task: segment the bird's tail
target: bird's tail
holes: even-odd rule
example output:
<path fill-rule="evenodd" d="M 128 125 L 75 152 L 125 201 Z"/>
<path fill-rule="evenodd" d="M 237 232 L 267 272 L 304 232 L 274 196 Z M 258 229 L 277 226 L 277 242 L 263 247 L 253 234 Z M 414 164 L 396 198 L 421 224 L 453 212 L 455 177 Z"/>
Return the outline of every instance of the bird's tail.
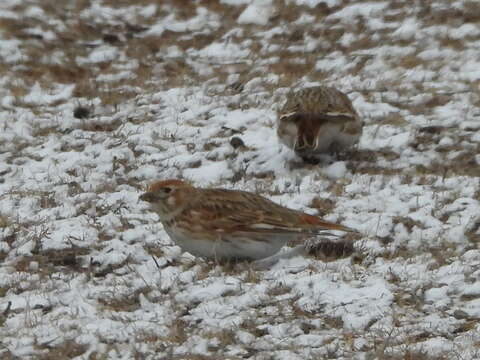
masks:
<path fill-rule="evenodd" d="M 301 216 L 301 222 L 311 225 L 311 231 L 314 232 L 322 233 L 326 230 L 336 230 L 346 232 L 354 233 L 358 233 L 358 231 L 343 225 L 327 221 L 324 220 L 316 216 L 305 214 Z"/>

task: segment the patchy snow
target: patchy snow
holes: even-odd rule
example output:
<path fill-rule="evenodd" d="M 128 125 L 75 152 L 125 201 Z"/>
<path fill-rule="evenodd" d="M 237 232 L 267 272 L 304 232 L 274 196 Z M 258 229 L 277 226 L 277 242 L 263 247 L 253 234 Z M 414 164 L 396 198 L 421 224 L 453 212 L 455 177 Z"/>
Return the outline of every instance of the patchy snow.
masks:
<path fill-rule="evenodd" d="M 97 48 L 90 53 L 87 59 L 78 58 L 76 62 L 80 64 L 89 63 L 95 63 L 108 62 L 113 60 L 119 56 L 119 54 L 116 48 L 111 46 L 106 46 L 104 45 Z"/>
<path fill-rule="evenodd" d="M 206 2 L 142 2 L 132 5 L 94 0 L 57 8 L 40 1 L 3 0 L 0 11 L 0 115 L 0 358 L 170 358 L 202 357 L 264 359 L 373 358 L 478 358 L 480 302 L 480 137 L 478 37 L 470 2 L 441 0 L 426 9 L 421 2 L 404 5 L 383 1 L 295 0 L 279 2 L 261 0 Z M 176 177 L 189 179 L 196 184 L 257 192 L 281 204 L 345 224 L 362 232 L 355 240 L 353 254 L 294 254 L 261 271 L 206 261 L 183 252 L 168 236 L 157 218 L 138 197 L 151 181 Z M 332 85 L 347 93 L 365 124 L 358 147 L 318 165 L 306 164 L 276 139 L 276 112 L 289 89 L 318 84 Z"/>
<path fill-rule="evenodd" d="M 360 3 L 352 4 L 347 6 L 331 15 L 330 17 L 339 19 L 342 21 L 348 21 L 348 19 L 352 19 L 359 16 L 366 17 L 374 17 L 379 14 L 388 6 L 388 2 L 367 2 L 363 1 Z"/>
<path fill-rule="evenodd" d="M 4 39 L 0 39 L 0 58 L 6 63 L 14 63 L 20 60 L 21 60 L 22 54 L 19 48 L 20 42 L 21 41 L 16 40 Z"/>
<path fill-rule="evenodd" d="M 340 179 L 345 177 L 347 173 L 347 168 L 345 162 L 341 161 L 339 161 L 325 167 L 323 170 L 324 174 L 330 178 L 335 179 Z"/>
<path fill-rule="evenodd" d="M 314 8 L 320 4 L 324 4 L 328 7 L 332 7 L 337 6 L 341 4 L 341 0 L 291 0 L 288 2 L 293 2 L 297 4 L 298 5 L 303 5 L 307 6 L 311 8 Z"/>
<path fill-rule="evenodd" d="M 275 11 L 272 0 L 264 0 L 260 1 L 255 1 L 248 5 L 238 18 L 238 24 L 246 24 L 267 25 L 270 18 L 274 15 Z"/>
<path fill-rule="evenodd" d="M 207 28 L 216 28 L 220 26 L 220 22 L 218 16 L 209 12 L 206 8 L 198 7 L 197 9 L 197 15 L 185 21 L 177 20 L 174 14 L 171 14 L 160 22 L 152 26 L 144 35 L 161 35 L 167 30 L 175 32 L 185 32 L 200 31 Z"/>
<path fill-rule="evenodd" d="M 248 56 L 250 52 L 248 49 L 244 49 L 239 45 L 231 43 L 212 43 L 207 46 L 199 51 L 195 52 L 197 56 L 207 58 L 211 58 L 222 61 L 234 60 L 237 61 Z"/>
<path fill-rule="evenodd" d="M 75 85 L 71 84 L 63 86 L 57 86 L 58 90 L 56 89 L 52 91 L 46 91 L 42 89 L 39 83 L 35 83 L 31 89 L 30 93 L 26 95 L 23 99 L 26 103 L 34 104 L 39 105 L 51 104 L 62 100 L 66 100 L 70 98 L 75 87 Z"/>
<path fill-rule="evenodd" d="M 233 5 L 240 6 L 246 4 L 251 3 L 252 0 L 220 0 L 220 3 L 229 5 Z"/>
<path fill-rule="evenodd" d="M 414 38 L 417 33 L 418 33 L 419 29 L 419 25 L 417 20 L 413 18 L 408 18 L 404 20 L 404 22 L 393 32 L 392 36 L 401 40 L 408 40 Z"/>

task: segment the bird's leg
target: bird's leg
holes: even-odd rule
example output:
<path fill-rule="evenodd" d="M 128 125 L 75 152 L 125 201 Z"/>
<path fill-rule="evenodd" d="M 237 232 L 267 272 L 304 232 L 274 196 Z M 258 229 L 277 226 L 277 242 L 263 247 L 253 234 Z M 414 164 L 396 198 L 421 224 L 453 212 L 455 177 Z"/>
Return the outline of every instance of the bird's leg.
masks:
<path fill-rule="evenodd" d="M 313 149 L 316 150 L 318 149 L 319 145 L 319 137 L 317 136 L 314 137 Z"/>
<path fill-rule="evenodd" d="M 304 145 L 305 143 L 305 148 L 313 148 L 314 144 L 314 139 L 311 144 L 309 141 L 308 136 L 307 134 L 304 134 L 303 139 Z"/>

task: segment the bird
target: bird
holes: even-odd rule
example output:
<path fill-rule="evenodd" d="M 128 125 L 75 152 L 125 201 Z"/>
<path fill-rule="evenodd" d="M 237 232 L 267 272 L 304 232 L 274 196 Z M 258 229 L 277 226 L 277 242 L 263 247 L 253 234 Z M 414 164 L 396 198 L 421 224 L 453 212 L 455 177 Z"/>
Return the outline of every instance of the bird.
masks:
<path fill-rule="evenodd" d="M 319 155 L 339 153 L 357 143 L 362 133 L 363 123 L 346 94 L 332 87 L 322 86 L 315 86 L 302 89 L 298 91 L 289 93 L 285 102 L 278 112 L 277 117 L 277 134 L 281 142 L 292 150 L 306 162 L 315 162 Z"/>
<path fill-rule="evenodd" d="M 320 235 L 333 236 L 327 231 L 336 230 L 347 232 L 357 231 L 342 225 L 326 221 L 316 216 L 282 206 L 260 195 L 244 191 L 219 188 L 205 188 L 195 187 L 189 182 L 178 179 L 158 180 L 151 184 L 144 193 L 139 196 L 140 200 L 148 202 L 151 210 L 157 214 L 167 234 L 184 251 L 199 257 L 221 261 L 226 260 L 242 260 L 253 261 L 271 257 L 288 243 L 301 241 L 306 238 Z"/>

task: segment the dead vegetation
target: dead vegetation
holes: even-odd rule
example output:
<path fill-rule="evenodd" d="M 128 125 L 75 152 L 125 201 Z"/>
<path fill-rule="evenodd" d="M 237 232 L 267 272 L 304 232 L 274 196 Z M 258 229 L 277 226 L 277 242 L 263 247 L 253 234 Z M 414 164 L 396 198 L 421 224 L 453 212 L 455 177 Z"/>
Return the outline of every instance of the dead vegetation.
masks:
<path fill-rule="evenodd" d="M 48 344 L 39 344 L 35 347 L 41 352 L 37 359 L 46 360 L 51 360 L 63 358 L 65 359 L 78 357 L 85 353 L 89 347 L 87 344 L 80 344 L 72 340 L 68 340 L 64 342 L 53 346 Z"/>
<path fill-rule="evenodd" d="M 303 307 L 298 289 L 251 269 L 245 271 L 234 263 L 182 261 L 171 254 L 169 247 L 150 240 L 144 246 L 159 277 L 158 285 L 142 278 L 150 267 L 136 268 L 148 260 L 121 246 L 117 235 L 152 223 L 151 219 L 129 216 L 129 206 L 122 200 L 108 204 L 107 197 L 140 188 L 146 176 L 157 176 L 163 169 L 181 171 L 180 165 L 159 160 L 148 170 L 142 160 L 148 153 L 168 151 L 167 146 L 185 146 L 190 154 L 205 153 L 204 157 L 187 162 L 189 170 L 201 167 L 204 161 L 235 160 L 258 150 L 242 137 L 247 127 L 222 128 L 208 142 L 198 143 L 180 133 L 159 127 L 152 136 L 155 148 L 144 138 L 143 125 L 157 119 L 159 113 L 145 112 L 132 119 L 122 113 L 127 105 L 137 109 L 148 103 L 159 105 L 155 111 L 171 106 L 162 98 L 143 99 L 142 95 L 191 86 L 204 86 L 207 94 L 231 111 L 274 107 L 283 90 L 311 81 L 341 86 L 358 104 L 374 112 L 383 105 L 390 105 L 389 111 L 363 114 L 367 127 L 375 127 L 374 141 L 381 136 L 381 130 L 388 127 L 410 131 L 412 137 L 406 148 L 396 149 L 390 145 L 340 154 L 338 158 L 356 178 L 332 180 L 324 189 L 333 197 L 314 196 L 308 206 L 324 217 L 336 211 L 338 200 L 352 196 L 349 189 L 354 181 L 387 182 L 401 177 L 401 185 L 422 185 L 439 193 L 452 192 L 451 187 L 434 188 L 439 180 L 444 184 L 459 177 L 480 178 L 479 142 L 472 140 L 478 129 L 440 123 L 437 119 L 443 108 L 456 103 L 462 93 L 470 93 L 469 106 L 478 107 L 480 98 L 476 92 L 478 81 L 463 81 L 464 90 L 447 90 L 435 87 L 448 60 L 422 58 L 423 45 L 412 37 L 394 38 L 395 28 L 373 29 L 368 17 L 356 14 L 347 25 L 333 15 L 351 3 L 340 0 L 336 6 L 323 1 L 313 8 L 286 0 L 275 2 L 275 12 L 266 26 L 236 23 L 245 6 L 232 6 L 218 0 L 183 1 L 103 1 L 101 5 L 109 9 L 156 6 L 150 17 L 147 13 L 130 17 L 123 15 L 100 18 L 80 14 L 91 10 L 92 1 L 79 1 L 69 5 L 50 0 L 37 3 L 45 16 L 1 17 L 0 30 L 3 39 L 18 41 L 19 58 L 0 62 L 0 75 L 6 94 L 0 107 L 12 113 L 0 122 L 0 129 L 5 133 L 14 127 L 18 108 L 32 113 L 32 139 L 17 138 L 0 142 L 2 162 L 11 166 L 45 161 L 41 147 L 48 139 L 61 138 L 58 152 L 83 154 L 103 144 L 133 153 L 132 158 L 113 158 L 102 179 L 93 179 L 90 188 L 85 187 L 97 164 L 74 164 L 59 179 L 52 169 L 34 176 L 25 168 L 26 179 L 56 178 L 49 183 L 65 187 L 68 198 L 78 198 L 74 213 L 96 231 L 93 246 L 83 238 L 68 234 L 65 239 L 72 246 L 61 249 L 44 248 L 56 219 L 45 217 L 26 218 L 0 212 L 1 249 L 0 260 L 18 274 L 0 286 L 0 298 L 42 291 L 42 286 L 63 275 L 84 276 L 94 283 L 114 284 L 111 291 L 92 298 L 100 311 L 128 316 L 142 310 L 142 297 L 149 296 L 163 301 L 180 289 L 221 277 L 240 280 L 241 289 L 224 292 L 217 300 L 222 304 L 270 280 L 265 299 L 254 304 L 242 320 L 231 326 L 209 327 L 191 316 L 199 304 L 171 305 L 178 315 L 165 334 L 139 328 L 134 339 L 156 353 L 167 353 L 169 359 L 205 359 L 211 357 L 194 353 L 176 354 L 173 349 L 188 344 L 193 335 L 208 339 L 207 352 L 217 354 L 240 343 L 239 329 L 264 342 L 265 351 L 245 345 L 241 357 L 246 358 L 280 349 L 301 353 L 302 349 L 291 344 L 276 346 L 273 325 L 296 324 L 300 330 L 295 336 L 331 333 L 317 358 L 334 358 L 361 351 L 370 359 L 433 359 L 464 358 L 451 352 L 432 356 L 421 345 L 437 338 L 450 340 L 463 333 L 474 338 L 476 320 L 457 312 L 458 322 L 449 324 L 454 333 L 438 333 L 424 328 L 412 333 L 405 326 L 411 310 L 420 313 L 430 311 L 415 289 L 410 289 L 406 274 L 393 270 L 384 276 L 395 294 L 391 327 L 380 326 L 375 317 L 361 329 L 347 329 L 343 316 L 325 312 L 322 303 L 311 309 Z M 357 251 L 351 238 L 338 242 L 325 241 L 311 248 L 309 260 L 315 263 L 304 270 L 312 276 L 324 273 L 322 267 L 337 266 L 347 256 L 353 261 L 343 266 L 360 278 L 378 261 L 400 262 L 405 268 L 422 253 L 431 273 L 448 265 L 466 251 L 478 249 L 480 222 L 474 218 L 466 231 L 467 246 L 440 237 L 436 246 L 413 248 L 395 242 L 394 233 L 373 240 L 382 250 L 367 248 Z M 463 1 L 461 7 L 441 7 L 427 2 L 391 1 L 378 17 L 385 23 L 400 23 L 412 15 L 421 27 L 444 25 L 452 29 L 480 21 L 480 5 L 475 1 Z M 67 210 L 55 191 L 39 187 L 23 190 L 23 183 L 1 195 L 0 201 L 9 201 L 7 209 L 27 199 L 39 212 L 54 210 L 60 219 Z M 247 162 L 236 168 L 231 180 L 236 184 L 254 183 L 252 190 L 271 196 L 300 193 L 300 182 L 282 188 L 271 185 L 276 177 L 272 170 L 251 171 Z M 86 353 L 90 347 L 73 339 L 50 343 L 34 343 L 34 348 L 39 359 L 74 358 Z M 203 8 L 214 16 L 204 28 L 184 31 L 178 29 L 150 32 L 160 19 L 171 18 L 187 22 L 199 15 Z M 237 61 L 202 58 L 197 53 L 213 43 L 234 44 L 249 53 Z M 460 53 L 470 49 L 478 34 L 458 38 L 438 31 L 429 38 L 440 48 Z M 391 216 L 392 228 L 399 225 L 408 235 L 429 230 L 430 225 L 408 216 Z M 120 293 L 116 279 L 132 273 L 144 284 Z M 11 302 L 1 308 L 0 325 L 22 312 L 26 319 L 28 311 L 21 307 L 11 311 Z M 105 344 L 104 350 L 90 352 L 89 359 L 100 359 L 119 351 L 114 344 Z M 436 159 L 419 164 L 409 163 L 405 154 L 434 154 Z M 324 181 L 313 166 L 290 164 L 290 171 L 301 173 L 307 167 L 315 180 Z M 199 128 L 213 116 L 208 110 L 188 121 Z M 52 99 L 46 104 L 29 95 L 36 85 Z M 386 45 L 408 49 L 399 56 L 374 50 Z M 70 97 L 56 97 L 57 85 L 75 85 Z M 124 256 L 108 264 L 101 255 L 115 251 Z M 31 240 L 36 246 L 19 256 L 13 252 Z M 0 184 L 14 175 L 12 169 L 0 168 Z M 460 304 L 478 300 L 478 295 L 456 295 Z M 438 220 L 448 225 L 452 212 L 442 213 L 438 204 Z M 111 55 L 100 59 L 90 58 L 98 49 L 107 49 Z M 171 270 L 177 281 L 164 286 L 162 277 Z M 132 236 L 125 244 L 144 244 L 145 238 Z M 192 109 L 176 109 L 164 117 L 169 119 Z M 14 11 L 22 15 L 30 6 L 19 2 Z M 235 153 L 221 154 L 224 142 L 229 142 Z M 434 72 L 431 79 L 412 76 L 426 70 Z M 54 113 L 57 125 L 40 123 Z M 47 315 L 59 305 L 37 307 Z M 135 354 L 138 359 L 147 356 L 139 344 Z M 63 127 L 67 112 L 76 122 Z M 265 30 L 282 28 L 265 40 Z M 63 136 L 73 132 L 77 137 L 75 142 Z M 333 63 L 330 69 L 318 65 L 322 61 Z M 438 312 L 440 318 L 450 318 L 449 312 Z M 411 101 L 418 94 L 426 95 L 419 101 Z M 14 358 L 9 349 L 0 355 Z M 480 200 L 478 188 L 471 199 Z M 421 115 L 427 123 L 416 123 Z M 169 258 L 159 266 L 157 259 Z M 72 96 L 77 104 L 70 108 Z M 384 68 L 374 67 L 378 60 Z M 441 143 L 449 136 L 451 143 Z M 185 275 L 174 272 L 179 267 Z M 136 135 L 131 125 L 138 126 Z"/>

